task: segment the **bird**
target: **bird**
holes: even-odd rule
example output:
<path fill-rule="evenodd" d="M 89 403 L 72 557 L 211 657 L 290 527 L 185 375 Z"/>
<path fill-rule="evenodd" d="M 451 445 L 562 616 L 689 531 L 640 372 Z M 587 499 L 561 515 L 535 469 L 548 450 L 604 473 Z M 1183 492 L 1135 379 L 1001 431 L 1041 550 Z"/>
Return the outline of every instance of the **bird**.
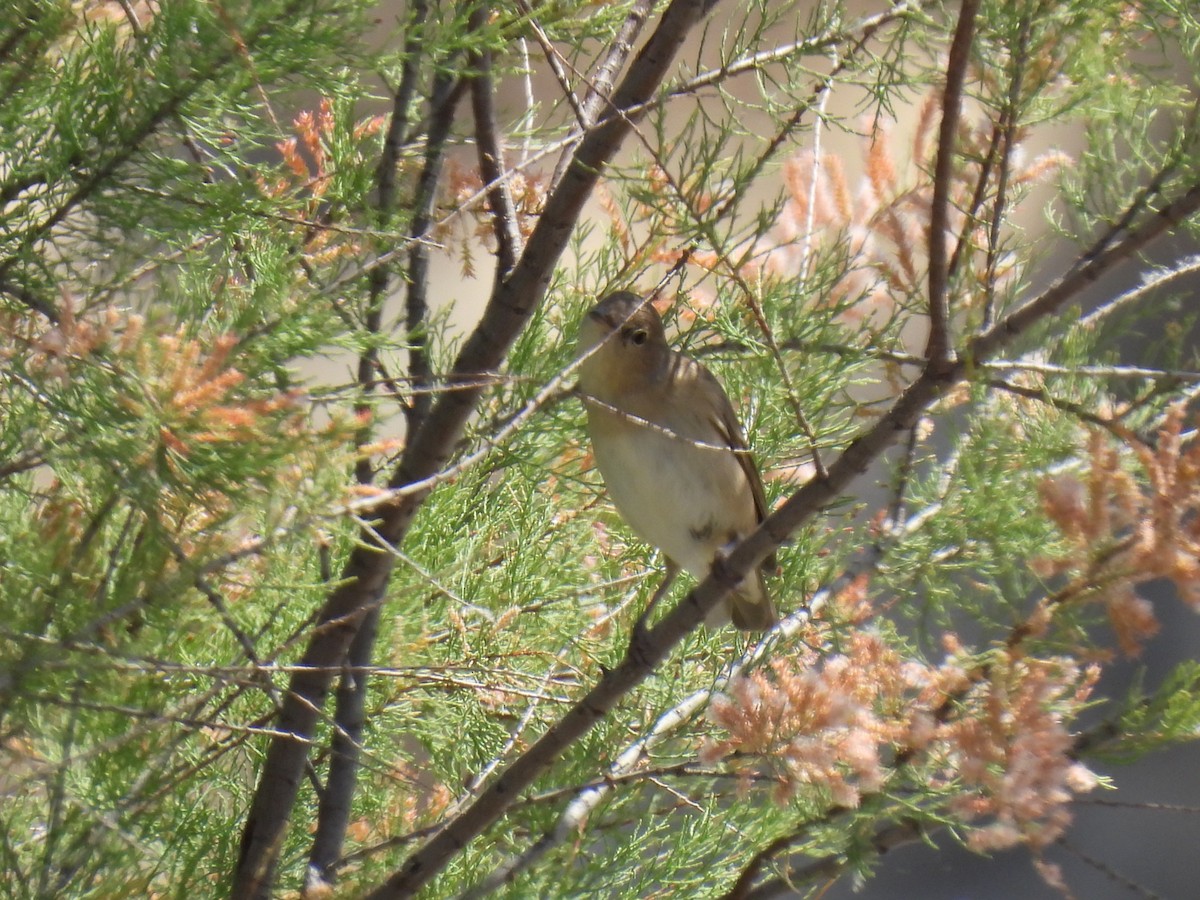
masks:
<path fill-rule="evenodd" d="M 699 581 L 708 576 L 715 558 L 758 526 L 768 513 L 760 474 L 750 453 L 732 405 L 719 381 L 701 363 L 669 347 L 661 317 L 649 302 L 631 291 L 618 291 L 603 298 L 583 318 L 577 339 L 578 389 L 584 403 L 594 459 L 617 511 L 639 538 L 659 549 L 666 559 L 667 573 L 638 624 L 642 623 L 681 568 Z M 764 631 L 776 623 L 777 615 L 763 576 L 777 567 L 772 555 L 705 618 L 709 628 L 731 624 L 743 631 Z"/>

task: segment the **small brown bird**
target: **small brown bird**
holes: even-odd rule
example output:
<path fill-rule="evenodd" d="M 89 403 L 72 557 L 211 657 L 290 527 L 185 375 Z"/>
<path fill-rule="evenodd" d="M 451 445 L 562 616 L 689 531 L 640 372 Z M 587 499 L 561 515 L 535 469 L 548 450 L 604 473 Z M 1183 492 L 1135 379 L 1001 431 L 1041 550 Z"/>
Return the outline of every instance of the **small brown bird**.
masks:
<path fill-rule="evenodd" d="M 717 379 L 698 362 L 669 348 L 660 315 L 648 302 L 624 290 L 607 296 L 584 317 L 579 334 L 579 386 L 584 398 L 595 459 L 617 510 L 641 538 L 659 548 L 667 559 L 667 577 L 651 604 L 663 594 L 680 567 L 701 580 L 707 576 L 717 553 L 754 530 L 767 513 L 760 475 L 748 450 L 730 402 Z M 739 629 L 755 631 L 768 629 L 778 620 L 762 575 L 776 566 L 772 556 L 707 618 L 710 628 L 731 622 Z"/>

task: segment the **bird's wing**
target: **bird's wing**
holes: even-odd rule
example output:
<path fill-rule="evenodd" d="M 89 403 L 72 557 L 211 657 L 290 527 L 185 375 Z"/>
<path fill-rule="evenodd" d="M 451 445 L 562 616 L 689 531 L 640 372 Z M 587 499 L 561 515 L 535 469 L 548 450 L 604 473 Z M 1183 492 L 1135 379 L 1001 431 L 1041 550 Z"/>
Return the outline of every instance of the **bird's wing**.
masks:
<path fill-rule="evenodd" d="M 751 488 L 757 515 L 757 522 L 761 523 L 768 514 L 765 492 L 757 465 L 748 447 L 733 407 L 719 381 L 702 364 L 681 355 L 694 369 L 696 380 L 707 383 L 716 390 L 705 390 L 700 392 L 709 402 L 710 408 L 707 412 L 722 439 L 734 452 Z M 771 554 L 762 563 L 763 571 L 773 573 L 777 566 L 775 554 Z"/>

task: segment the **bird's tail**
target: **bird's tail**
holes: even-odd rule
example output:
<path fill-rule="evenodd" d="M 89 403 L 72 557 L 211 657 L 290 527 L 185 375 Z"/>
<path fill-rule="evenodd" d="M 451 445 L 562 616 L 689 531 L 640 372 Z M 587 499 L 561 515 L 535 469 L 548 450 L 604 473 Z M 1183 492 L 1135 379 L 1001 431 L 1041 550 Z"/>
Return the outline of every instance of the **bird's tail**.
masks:
<path fill-rule="evenodd" d="M 719 627 L 730 622 L 739 630 L 751 632 L 765 631 L 778 622 L 778 616 L 767 588 L 761 570 L 756 570 L 721 604 L 714 608 L 707 618 L 705 623 L 710 627 Z"/>

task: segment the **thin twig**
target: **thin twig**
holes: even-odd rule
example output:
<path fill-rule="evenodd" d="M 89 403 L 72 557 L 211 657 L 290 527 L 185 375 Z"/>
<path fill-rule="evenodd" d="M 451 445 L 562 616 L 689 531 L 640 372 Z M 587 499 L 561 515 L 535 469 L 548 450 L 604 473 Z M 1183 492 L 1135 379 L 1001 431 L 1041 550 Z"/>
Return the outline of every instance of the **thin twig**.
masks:
<path fill-rule="evenodd" d="M 1021 16 L 1017 45 L 1012 62 L 1012 73 L 1007 97 L 1000 124 L 1002 136 L 995 197 L 990 216 L 985 282 L 985 295 L 982 313 L 982 326 L 986 328 L 992 324 L 994 318 L 996 274 L 1000 258 L 1000 232 L 1004 224 L 1013 150 L 1015 146 L 1018 112 L 1025 71 L 1029 61 L 1028 57 L 1032 26 L 1032 17 L 1028 12 Z"/>
<path fill-rule="evenodd" d="M 564 59 L 540 25 L 533 11 L 524 0 L 517 0 L 517 6 L 526 17 L 542 51 L 545 59 L 563 95 L 571 109 L 578 126 L 583 127 L 585 120 L 581 105 L 570 83 L 564 64 Z"/>
<path fill-rule="evenodd" d="M 880 29 L 893 19 L 875 18 L 864 24 L 853 44 L 843 54 L 835 55 L 836 61 L 813 89 L 807 99 L 801 102 L 771 137 L 752 163 L 744 169 L 742 178 L 754 178 L 759 174 L 801 124 L 807 114 L 815 108 L 821 108 L 823 100 L 837 78 L 842 75 Z M 716 208 L 712 214 L 712 220 L 718 220 L 729 214 L 741 198 L 741 193 L 734 187 L 729 187 L 727 196 L 718 195 L 711 203 Z"/>
<path fill-rule="evenodd" d="M 458 101 L 467 88 L 466 79 L 455 79 L 449 72 L 440 72 L 435 77 L 430 103 L 431 113 L 426 143 L 425 162 L 417 185 L 411 230 L 413 235 L 423 239 L 431 233 L 434 209 L 449 137 Z M 422 241 L 412 245 L 406 279 L 405 322 L 409 360 L 408 368 L 410 384 L 418 389 L 429 385 L 430 371 L 427 352 L 428 303 L 427 298 L 430 262 L 429 247 Z M 432 398 L 426 393 L 411 394 L 405 414 L 408 439 L 412 441 L 422 428 L 432 408 Z"/>
<path fill-rule="evenodd" d="M 1099 415 L 1084 405 L 1052 395 L 1046 388 L 1015 384 L 998 378 L 989 378 L 984 383 L 989 387 L 1022 397 L 1038 401 L 1075 417 L 1082 421 L 1105 430 L 1122 440 L 1128 436 L 1128 430 L 1115 421 Z"/>
<path fill-rule="evenodd" d="M 885 11 L 863 18 L 850 27 L 805 38 L 767 50 L 759 51 L 701 73 L 678 86 L 671 88 L 665 95 L 670 99 L 696 93 L 704 88 L 716 86 L 733 77 L 752 72 L 761 72 L 767 65 L 789 62 L 793 57 L 827 52 L 831 49 L 855 39 L 868 30 L 873 31 L 920 10 L 926 5 L 926 0 L 901 1 Z"/>
<path fill-rule="evenodd" d="M 910 429 L 905 444 L 904 452 L 892 490 L 892 497 L 888 506 L 887 521 L 891 529 L 903 528 L 905 518 L 905 499 L 915 463 L 916 451 L 920 438 L 920 425 Z"/>
<path fill-rule="evenodd" d="M 798 290 L 804 290 L 811 274 L 810 270 L 815 260 L 817 198 L 822 162 L 822 142 L 825 129 L 825 117 L 829 98 L 832 92 L 832 81 L 827 81 L 817 104 L 812 137 L 812 163 L 809 179 L 806 216 L 802 238 L 800 258 L 798 266 Z M 829 51 L 831 64 L 836 68 L 840 62 L 839 48 L 835 44 Z"/>
<path fill-rule="evenodd" d="M 844 872 L 848 864 L 844 854 L 825 858 L 794 869 L 789 868 L 784 877 L 769 881 L 751 889 L 750 880 L 757 875 L 757 869 L 744 885 L 740 880 L 731 891 L 724 896 L 723 900 L 774 900 L 795 895 L 795 885 L 811 884 L 818 881 L 835 879 Z M 914 820 L 904 820 L 880 828 L 871 839 L 872 848 L 878 856 L 882 856 L 894 849 L 920 840 L 927 829 Z M 807 836 L 804 829 L 780 839 L 768 848 L 775 851 L 759 861 L 759 870 L 772 857 Z M 742 875 L 749 874 L 749 865 Z"/>
<path fill-rule="evenodd" d="M 1160 895 L 1142 885 L 1120 872 L 1105 860 L 1091 855 L 1064 837 L 1060 837 L 1055 843 L 1107 878 L 1114 884 L 1147 900 L 1160 900 Z"/>
<path fill-rule="evenodd" d="M 1081 318 L 1078 324 L 1083 328 L 1093 328 L 1115 313 L 1140 300 L 1146 295 L 1179 278 L 1200 273 L 1200 255 L 1180 260 L 1172 266 L 1144 274 L 1141 283 L 1136 287 L 1100 304 Z"/>

